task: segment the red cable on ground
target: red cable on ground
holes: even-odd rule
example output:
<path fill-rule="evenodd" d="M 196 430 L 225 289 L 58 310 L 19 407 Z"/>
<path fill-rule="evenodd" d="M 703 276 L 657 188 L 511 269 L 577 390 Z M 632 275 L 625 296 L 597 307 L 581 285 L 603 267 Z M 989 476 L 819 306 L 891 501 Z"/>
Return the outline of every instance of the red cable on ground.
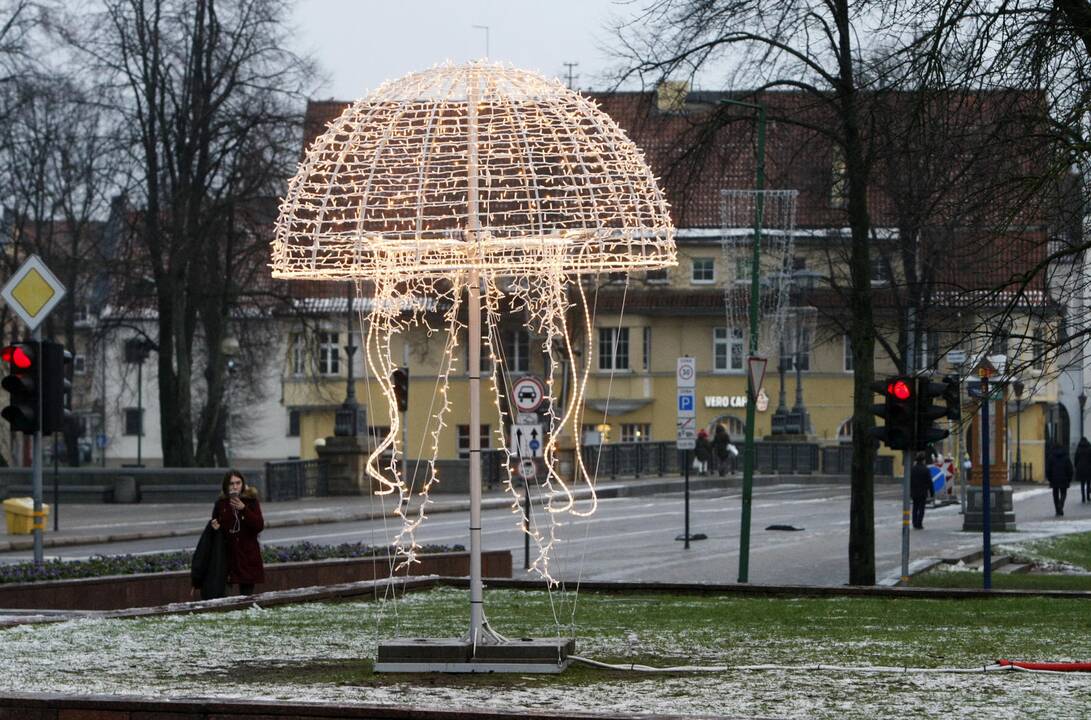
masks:
<path fill-rule="evenodd" d="M 1091 672 L 1091 662 L 1039 662 L 1017 661 L 1005 659 L 1001 659 L 996 662 L 1001 666 L 1010 666 L 1022 669 L 1058 672 Z"/>

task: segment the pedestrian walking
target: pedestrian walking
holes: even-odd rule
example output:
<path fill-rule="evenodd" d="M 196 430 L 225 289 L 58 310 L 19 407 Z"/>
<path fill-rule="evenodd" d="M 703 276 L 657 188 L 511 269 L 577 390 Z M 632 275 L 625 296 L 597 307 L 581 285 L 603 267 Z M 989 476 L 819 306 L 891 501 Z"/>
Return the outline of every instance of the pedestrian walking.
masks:
<path fill-rule="evenodd" d="M 1055 515 L 1059 517 L 1064 515 L 1063 509 L 1067 494 L 1074 472 L 1073 465 L 1063 444 L 1057 443 L 1050 452 L 1046 465 L 1046 477 L 1051 488 L 1055 507 Z"/>
<path fill-rule="evenodd" d="M 258 536 L 265 527 L 256 489 L 247 485 L 241 471 L 229 470 L 223 478 L 221 495 L 215 503 L 211 525 L 222 534 L 226 547 L 228 583 L 238 585 L 240 595 L 253 595 L 255 585 L 264 582 L 264 570 Z"/>
<path fill-rule="evenodd" d="M 923 452 L 918 452 L 915 456 L 914 464 L 911 469 L 910 482 L 910 494 L 912 502 L 912 524 L 915 529 L 923 529 L 923 521 L 927 499 L 934 494 L 934 488 L 931 473 L 926 465 L 927 455 Z"/>
<path fill-rule="evenodd" d="M 1075 476 L 1080 484 L 1081 492 L 1081 503 L 1091 501 L 1091 444 L 1086 437 L 1081 437 L 1077 445 L 1074 458 L 1074 468 Z"/>
<path fill-rule="evenodd" d="M 717 424 L 712 441 L 712 445 L 717 461 L 719 476 L 723 477 L 727 473 L 728 461 L 734 456 L 731 451 L 734 447 L 731 442 L 730 437 L 725 427 L 721 424 Z"/>
<path fill-rule="evenodd" d="M 695 446 L 695 458 L 699 475 L 703 476 L 707 474 L 709 463 L 712 456 L 712 444 L 709 438 L 707 430 L 703 428 L 698 431 Z"/>

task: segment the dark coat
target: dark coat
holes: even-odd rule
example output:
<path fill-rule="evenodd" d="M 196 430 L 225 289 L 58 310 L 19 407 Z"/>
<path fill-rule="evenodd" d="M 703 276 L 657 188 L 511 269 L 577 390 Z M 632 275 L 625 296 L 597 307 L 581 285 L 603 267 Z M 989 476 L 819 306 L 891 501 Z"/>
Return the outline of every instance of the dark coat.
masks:
<path fill-rule="evenodd" d="M 923 501 L 929 496 L 934 494 L 934 489 L 931 474 L 927 466 L 919 463 L 914 463 L 911 469 L 910 482 L 910 494 L 912 499 L 916 501 Z"/>
<path fill-rule="evenodd" d="M 1046 476 L 1050 486 L 1057 488 L 1069 488 L 1074 472 L 1073 465 L 1064 447 L 1056 447 L 1051 450 L 1046 463 Z"/>
<path fill-rule="evenodd" d="M 1074 457 L 1074 470 L 1075 478 L 1082 483 L 1087 482 L 1091 482 L 1091 443 L 1085 438 L 1081 438 L 1077 446 Z"/>
<path fill-rule="evenodd" d="M 191 586 L 200 590 L 202 599 L 206 600 L 225 597 L 228 571 L 226 545 L 222 534 L 216 531 L 210 523 L 207 523 L 194 552 L 191 563 Z"/>
<path fill-rule="evenodd" d="M 264 529 L 264 522 L 256 490 L 248 486 L 243 492 L 242 499 L 246 508 L 238 512 L 232 507 L 228 498 L 221 495 L 214 507 L 213 516 L 220 523 L 220 532 L 226 540 L 228 565 L 228 582 L 234 584 L 255 584 L 264 582 L 264 568 L 257 536 Z"/>
<path fill-rule="evenodd" d="M 698 461 L 702 462 L 706 462 L 710 460 L 712 455 L 712 445 L 707 436 L 698 435 L 695 444 L 695 456 Z"/>
<path fill-rule="evenodd" d="M 725 428 L 720 424 L 716 429 L 713 437 L 712 444 L 715 454 L 718 460 L 723 461 L 727 459 L 730 455 L 728 448 L 730 442 L 730 437 Z"/>

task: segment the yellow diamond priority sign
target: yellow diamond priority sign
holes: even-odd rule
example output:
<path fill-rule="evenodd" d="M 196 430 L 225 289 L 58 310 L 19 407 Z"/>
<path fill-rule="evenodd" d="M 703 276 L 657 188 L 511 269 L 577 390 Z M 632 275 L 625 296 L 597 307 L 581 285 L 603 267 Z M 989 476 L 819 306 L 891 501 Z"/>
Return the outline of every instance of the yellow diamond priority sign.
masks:
<path fill-rule="evenodd" d="M 0 290 L 0 295 L 17 315 L 21 318 L 31 331 L 35 330 L 64 296 L 66 292 L 65 288 L 37 255 L 31 255 Z"/>

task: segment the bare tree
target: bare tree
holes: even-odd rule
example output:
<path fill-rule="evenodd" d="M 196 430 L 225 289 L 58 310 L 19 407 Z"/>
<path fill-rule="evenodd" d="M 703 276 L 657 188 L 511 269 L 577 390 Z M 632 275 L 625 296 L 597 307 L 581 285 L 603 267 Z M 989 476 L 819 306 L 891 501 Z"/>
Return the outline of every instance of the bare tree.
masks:
<path fill-rule="evenodd" d="M 866 139 L 873 117 L 868 104 L 883 88 L 876 80 L 887 75 L 872 57 L 890 60 L 879 43 L 899 29 L 900 20 L 884 5 L 857 8 L 845 0 L 833 0 L 819 4 L 787 0 L 664 0 L 653 4 L 647 15 L 620 32 L 628 67 L 622 79 L 635 75 L 656 80 L 716 71 L 726 87 L 743 83 L 757 94 L 773 88 L 800 90 L 828 120 L 810 128 L 831 140 L 843 161 L 845 190 L 844 217 L 851 233 L 846 257 L 850 278 L 844 289 L 851 320 L 849 326 L 854 366 L 853 456 L 852 460 L 849 547 L 849 576 L 852 584 L 875 583 L 873 483 L 875 448 L 870 432 L 874 425 L 871 406 L 876 334 L 871 298 L 871 214 L 868 195 L 872 187 L 872 156 Z M 725 111 L 711 114 L 710 121 L 723 123 Z M 860 45 L 860 38 L 874 38 L 875 48 Z M 795 115 L 795 122 L 807 122 Z"/>
<path fill-rule="evenodd" d="M 273 202 L 297 155 L 300 102 L 312 74 L 308 63 L 286 50 L 285 3 L 280 0 L 106 0 L 104 13 L 72 19 L 67 36 L 105 81 L 101 93 L 112 100 L 131 130 L 132 171 L 139 191 L 140 219 L 134 260 L 153 279 L 158 331 L 158 377 L 164 464 L 178 466 L 223 461 L 224 359 L 221 348 L 246 302 L 260 298 L 270 285 L 258 281 L 267 227 L 273 218 Z M 193 402 L 198 393 L 202 401 L 195 417 Z M 205 378 L 199 393 L 195 377 Z"/>

